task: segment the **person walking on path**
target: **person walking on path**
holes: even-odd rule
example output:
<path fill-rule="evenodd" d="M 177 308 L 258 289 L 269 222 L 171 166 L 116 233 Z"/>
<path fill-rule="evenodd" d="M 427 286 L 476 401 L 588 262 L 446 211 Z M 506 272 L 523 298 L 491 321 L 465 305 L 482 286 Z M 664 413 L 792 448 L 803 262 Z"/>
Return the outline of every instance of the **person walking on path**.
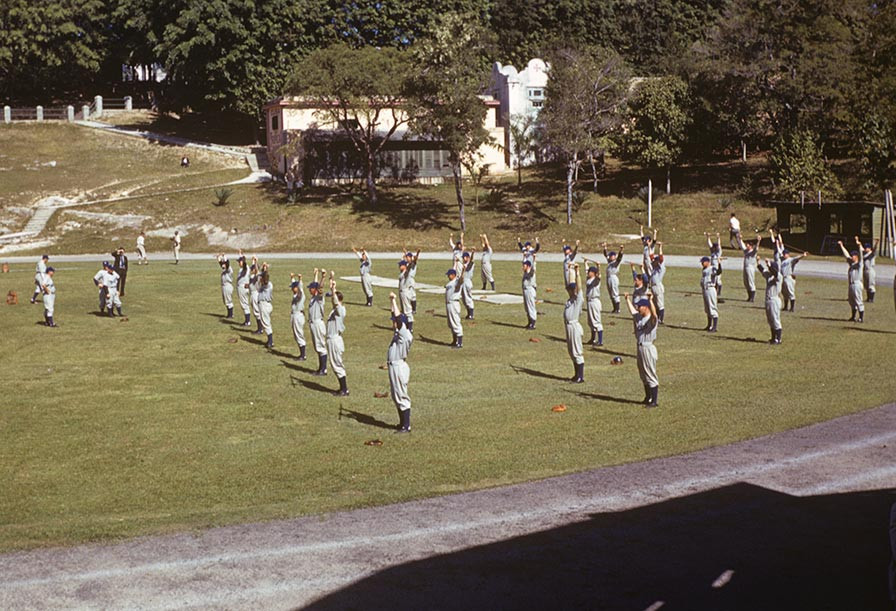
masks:
<path fill-rule="evenodd" d="M 524 308 L 527 318 L 527 324 L 526 329 L 533 330 L 536 328 L 537 315 L 536 296 L 537 285 L 536 276 L 536 256 L 533 252 L 529 259 L 525 259 L 522 264 L 522 290 L 524 302 Z"/>
<path fill-rule="evenodd" d="M 462 267 L 459 276 L 456 269 L 452 268 L 445 272 L 448 280 L 445 286 L 445 293 L 446 313 L 448 326 L 452 333 L 453 339 L 450 347 L 454 349 L 461 349 L 463 346 L 463 328 L 460 313 L 460 302 L 463 283 L 464 271 Z"/>
<path fill-rule="evenodd" d="M 606 271 L 606 280 L 608 295 L 611 301 L 613 308 L 612 313 L 619 313 L 620 309 L 620 297 L 618 272 L 623 257 L 624 245 L 620 245 L 618 253 L 614 251 L 608 251 L 606 241 L 602 245 L 605 258 L 607 262 Z"/>
<path fill-rule="evenodd" d="M 304 333 L 305 317 L 304 313 L 305 297 L 302 278 L 302 274 L 290 273 L 291 282 L 290 287 L 292 295 L 291 308 L 291 322 L 294 338 L 300 350 L 299 361 L 306 361 L 306 342 Z"/>
<path fill-rule="evenodd" d="M 308 318 L 313 347 L 318 356 L 319 364 L 318 370 L 311 375 L 317 376 L 327 376 L 327 366 L 328 356 L 326 338 L 326 327 L 324 298 L 320 283 L 326 279 L 326 270 L 314 269 L 314 281 L 308 285 L 309 292 L 311 296 L 308 309 Z"/>
<path fill-rule="evenodd" d="M 625 297 L 629 311 L 633 319 L 637 348 L 637 361 L 639 374 L 645 391 L 645 396 L 643 403 L 649 408 L 658 406 L 658 396 L 657 351 L 654 345 L 658 323 L 657 314 L 650 296 L 633 303 L 630 294 L 626 293 Z"/>
<path fill-rule="evenodd" d="M 480 268 L 482 283 L 482 291 L 486 290 L 488 284 L 493 292 L 495 290 L 495 282 L 493 273 L 492 260 L 493 251 L 486 234 L 480 234 L 482 245 L 482 254 L 480 264 Z"/>
<path fill-rule="evenodd" d="M 584 383 L 584 358 L 582 341 L 583 337 L 583 329 L 579 321 L 584 303 L 581 276 L 578 263 L 570 263 L 567 269 L 567 281 L 566 288 L 568 296 L 563 315 L 565 326 L 566 340 L 568 352 L 574 366 L 574 374 L 570 380 L 575 383 Z"/>
<path fill-rule="evenodd" d="M 244 314 L 244 319 L 243 326 L 250 326 L 251 322 L 250 318 L 251 314 L 251 293 L 250 286 L 251 278 L 249 269 L 246 258 L 240 250 L 237 261 L 238 263 L 238 271 L 236 280 L 238 301 Z"/>
<path fill-rule="evenodd" d="M 743 253 L 743 280 L 744 286 L 747 292 L 747 302 L 754 302 L 756 290 L 755 277 L 757 266 L 759 244 L 761 243 L 761 238 L 758 234 L 755 245 L 752 241 L 746 243 L 739 237 L 739 246 Z"/>
<path fill-rule="evenodd" d="M 866 301 L 873 304 L 876 290 L 876 278 L 875 261 L 880 240 L 876 239 L 871 243 L 865 243 L 862 254 L 864 267 L 863 272 L 863 280 L 866 293 Z"/>
<path fill-rule="evenodd" d="M 339 385 L 339 390 L 333 393 L 337 396 L 346 396 L 350 394 L 347 386 L 346 371 L 343 359 L 345 347 L 343 337 L 345 326 L 346 309 L 343 303 L 343 294 L 336 290 L 336 281 L 331 272 L 329 285 L 330 289 L 329 295 L 332 301 L 332 309 L 328 317 L 326 327 L 326 343 L 332 369 L 337 378 Z"/>
<path fill-rule="evenodd" d="M 138 265 L 147 264 L 149 263 L 146 255 L 145 242 L 145 234 L 142 230 L 137 238 L 136 245 L 136 252 L 138 256 Z"/>
<path fill-rule="evenodd" d="M 175 265 L 179 263 L 179 254 L 181 246 L 181 237 L 178 230 L 176 230 L 171 240 L 173 244 L 173 249 L 175 261 Z"/>
<path fill-rule="evenodd" d="M 704 308 L 707 318 L 707 325 L 703 330 L 713 333 L 717 331 L 718 319 L 719 315 L 718 310 L 718 300 L 716 284 L 716 269 L 712 266 L 710 257 L 706 256 L 701 258 L 702 272 L 700 284 L 703 298 Z"/>
<path fill-rule="evenodd" d="M 233 272 L 230 260 L 221 253 L 216 255 L 216 259 L 221 269 L 221 286 L 222 300 L 227 312 L 225 318 L 229 319 L 233 319 Z"/>
<path fill-rule="evenodd" d="M 50 256 L 44 253 L 36 265 L 34 280 L 35 288 L 30 303 L 35 305 L 38 295 L 44 295 L 43 287 L 45 283 L 45 277 L 48 263 Z"/>
<path fill-rule="evenodd" d="M 603 346 L 603 327 L 601 319 L 601 309 L 602 307 L 600 293 L 601 280 L 600 263 L 586 259 L 584 261 L 586 265 L 591 264 L 587 269 L 586 282 L 586 305 L 587 321 L 591 334 L 588 344 L 599 346 Z"/>
<path fill-rule="evenodd" d="M 771 338 L 770 343 L 773 345 L 779 345 L 782 341 L 781 304 L 779 297 L 780 289 L 783 281 L 778 262 L 770 262 L 766 258 L 765 265 L 759 262 L 758 267 L 761 274 L 766 280 L 765 299 L 765 307 L 767 319 L 771 333 Z"/>
<path fill-rule="evenodd" d="M 390 292 L 390 300 L 392 327 L 393 332 L 387 353 L 387 363 L 390 386 L 391 396 L 399 415 L 399 423 L 396 429 L 395 433 L 409 433 L 410 429 L 411 402 L 408 391 L 410 371 L 407 361 L 413 340 L 412 332 L 407 327 L 406 315 L 401 312 L 398 301 L 394 292 Z"/>
<path fill-rule="evenodd" d="M 862 297 L 863 289 L 863 274 L 864 262 L 861 251 L 862 243 L 856 235 L 855 237 L 856 249 L 852 251 L 847 251 L 842 241 L 838 241 L 841 251 L 849 266 L 848 271 L 848 301 L 850 305 L 852 313 L 849 321 L 854 322 L 863 323 L 865 310 Z"/>
<path fill-rule="evenodd" d="M 371 279 L 371 262 L 366 249 L 362 248 L 359 250 L 352 247 L 352 251 L 358 256 L 360 264 L 360 270 L 361 286 L 366 299 L 366 307 L 372 307 L 373 303 L 373 287 Z"/>

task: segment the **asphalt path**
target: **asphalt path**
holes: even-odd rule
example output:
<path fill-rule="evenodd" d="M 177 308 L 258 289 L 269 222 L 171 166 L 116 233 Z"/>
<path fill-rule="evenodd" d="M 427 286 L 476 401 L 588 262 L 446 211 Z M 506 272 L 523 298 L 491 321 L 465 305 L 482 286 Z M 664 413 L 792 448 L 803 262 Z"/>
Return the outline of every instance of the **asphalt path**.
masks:
<path fill-rule="evenodd" d="M 875 409 L 783 433 L 688 454 L 601 469 L 517 485 L 374 508 L 283 521 L 218 528 L 198 533 L 140 538 L 117 544 L 28 551 L 0 556 L 0 609 L 98 608 L 159 609 L 181 608 L 450 609 L 494 608 L 705 609 L 887 609 L 888 515 L 896 496 L 896 403 Z"/>

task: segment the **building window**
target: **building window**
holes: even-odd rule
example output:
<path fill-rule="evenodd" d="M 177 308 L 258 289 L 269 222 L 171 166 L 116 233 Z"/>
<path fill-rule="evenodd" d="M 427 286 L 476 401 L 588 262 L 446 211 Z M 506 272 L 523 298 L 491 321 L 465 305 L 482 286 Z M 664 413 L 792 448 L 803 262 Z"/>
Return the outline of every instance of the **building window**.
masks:
<path fill-rule="evenodd" d="M 839 235 L 843 235 L 843 218 L 841 214 L 837 213 L 830 213 L 829 234 Z"/>
<path fill-rule="evenodd" d="M 279 129 L 279 115 L 272 115 L 271 118 L 271 130 L 274 131 L 278 131 Z"/>
<path fill-rule="evenodd" d="M 544 88 L 528 88 L 528 98 L 531 100 L 543 100 L 545 96 L 544 95 Z"/>
<path fill-rule="evenodd" d="M 860 233 L 861 236 L 868 236 L 872 235 L 873 231 L 873 220 L 871 214 L 861 214 Z"/>
<path fill-rule="evenodd" d="M 806 216 L 803 214 L 790 214 L 790 234 L 802 234 L 806 233 L 807 225 Z"/>
<path fill-rule="evenodd" d="M 543 107 L 545 101 L 541 100 L 531 100 L 530 102 L 532 107 L 535 108 L 539 108 Z"/>

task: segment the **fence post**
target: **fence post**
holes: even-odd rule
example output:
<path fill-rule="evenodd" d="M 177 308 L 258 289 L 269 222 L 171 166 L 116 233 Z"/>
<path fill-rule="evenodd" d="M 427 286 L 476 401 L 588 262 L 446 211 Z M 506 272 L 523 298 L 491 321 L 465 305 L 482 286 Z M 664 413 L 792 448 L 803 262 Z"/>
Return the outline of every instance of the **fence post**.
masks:
<path fill-rule="evenodd" d="M 132 97 L 130 96 L 125 96 L 124 99 L 124 106 L 126 111 L 131 111 L 133 110 L 133 106 Z"/>
<path fill-rule="evenodd" d="M 3 117 L 4 123 L 11 123 L 11 107 L 7 105 L 6 104 L 3 108 Z"/>
<path fill-rule="evenodd" d="M 90 109 L 89 105 L 83 105 L 82 108 L 82 119 L 86 121 L 87 120 L 89 120 L 90 116 Z"/>
<path fill-rule="evenodd" d="M 44 119 L 44 112 L 43 106 L 38 105 L 36 108 L 36 120 L 39 121 L 43 121 Z"/>
<path fill-rule="evenodd" d="M 103 113 L 103 100 L 102 96 L 97 95 L 94 99 L 95 111 L 96 117 L 102 117 Z"/>
<path fill-rule="evenodd" d="M 67 121 L 69 122 L 73 122 L 75 117 L 74 107 L 72 105 L 68 105 L 66 108 L 67 114 Z"/>

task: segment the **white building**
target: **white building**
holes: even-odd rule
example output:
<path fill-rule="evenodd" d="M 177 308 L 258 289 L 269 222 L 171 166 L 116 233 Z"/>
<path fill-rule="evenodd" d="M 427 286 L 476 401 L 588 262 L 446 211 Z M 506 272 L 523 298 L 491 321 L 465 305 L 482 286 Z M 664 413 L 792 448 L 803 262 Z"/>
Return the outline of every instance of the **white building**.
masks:
<path fill-rule="evenodd" d="M 511 120 L 518 116 L 528 115 L 533 117 L 537 115 L 545 100 L 545 90 L 548 80 L 548 66 L 543 60 L 536 58 L 529 61 L 524 70 L 518 71 L 513 65 L 506 65 L 496 62 L 493 67 L 490 82 L 490 94 L 500 102 L 499 113 L 499 121 L 505 128 L 505 159 L 508 166 L 515 165 L 517 159 L 512 159 L 511 135 L 509 128 Z M 522 159 L 524 164 L 528 159 Z"/>

